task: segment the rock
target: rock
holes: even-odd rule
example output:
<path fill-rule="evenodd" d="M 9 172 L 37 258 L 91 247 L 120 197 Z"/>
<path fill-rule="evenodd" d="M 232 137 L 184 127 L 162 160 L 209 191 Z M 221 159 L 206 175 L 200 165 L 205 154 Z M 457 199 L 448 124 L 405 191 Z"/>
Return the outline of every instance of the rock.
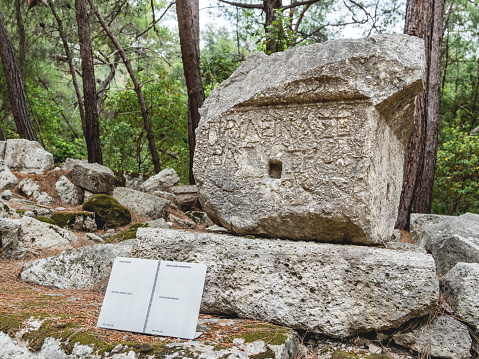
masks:
<path fill-rule="evenodd" d="M 457 263 L 447 274 L 442 281 L 445 289 L 446 297 L 450 302 L 454 311 L 454 316 L 459 319 L 464 321 L 475 328 L 477 336 L 479 333 L 479 263 Z"/>
<path fill-rule="evenodd" d="M 216 234 L 162 229 L 138 228 L 135 255 L 142 258 L 203 263 L 208 266 L 201 308 L 201 313 L 214 313 L 235 314 L 242 318 L 254 318 L 333 337 L 348 337 L 362 332 L 379 331 L 397 327 L 414 317 L 419 317 L 434 311 L 439 297 L 439 287 L 432 256 L 421 253 L 398 251 L 362 246 L 346 246 L 309 242 L 281 240 L 256 239 Z"/>
<path fill-rule="evenodd" d="M 18 254 L 18 248 L 22 239 L 23 233 L 21 226 L 21 224 L 9 219 L 5 219 L 1 218 L 0 221 L 0 238 L 1 258 L 16 258 Z"/>
<path fill-rule="evenodd" d="M 64 250 L 73 248 L 72 243 L 77 242 L 77 237 L 69 231 L 54 225 L 42 222 L 30 217 L 25 216 L 20 219 L 14 220 L 22 226 L 23 234 L 22 243 L 24 247 L 31 247 L 52 250 Z"/>
<path fill-rule="evenodd" d="M 11 191 L 10 190 L 6 190 L 4 191 L 0 194 L 0 198 L 4 200 L 8 200 L 7 201 L 11 199 L 12 197 L 13 196 Z"/>
<path fill-rule="evenodd" d="M 0 218 L 9 218 L 11 219 L 20 218 L 20 216 L 9 204 L 2 200 L 0 200 Z"/>
<path fill-rule="evenodd" d="M 170 214 L 168 218 L 169 222 L 171 222 L 183 228 L 190 229 L 194 229 L 196 228 L 196 224 L 193 221 L 186 219 L 181 218 L 176 216 L 172 214 Z"/>
<path fill-rule="evenodd" d="M 5 166 L 14 171 L 24 173 L 43 174 L 47 172 L 52 168 L 54 163 L 52 154 L 44 150 L 38 142 L 24 139 L 10 139 L 6 141 L 5 152 L 0 157 L 3 157 Z"/>
<path fill-rule="evenodd" d="M 49 217 L 53 214 L 53 210 L 51 208 L 39 205 L 35 205 L 33 202 L 27 201 L 26 202 L 21 204 L 22 205 L 18 207 L 17 211 L 21 213 L 23 212 L 23 215 L 27 215 L 33 218 L 41 216 L 45 217 Z"/>
<path fill-rule="evenodd" d="M 152 219 L 165 218 L 167 213 L 167 210 L 170 204 L 170 201 L 164 199 L 156 196 L 124 187 L 116 187 L 113 193 L 113 197 L 121 204 L 129 208 L 138 215 Z"/>
<path fill-rule="evenodd" d="M 96 243 L 104 243 L 104 240 L 100 237 L 93 233 L 86 233 L 85 237 L 89 240 L 90 240 Z"/>
<path fill-rule="evenodd" d="M 141 190 L 141 186 L 148 177 L 142 173 L 130 171 L 118 170 L 113 170 L 115 177 L 115 187 L 124 187 L 129 188 L 135 190 Z"/>
<path fill-rule="evenodd" d="M 94 196 L 95 196 L 95 194 L 89 191 L 85 190 L 84 193 L 84 197 L 83 195 L 84 199 L 83 197 L 84 202 L 86 202 L 91 198 Z"/>
<path fill-rule="evenodd" d="M 176 203 L 178 203 L 183 210 L 186 210 L 194 207 L 197 205 L 198 197 L 198 190 L 196 185 L 184 185 L 180 186 L 175 186 L 168 189 L 168 192 L 176 196 Z"/>
<path fill-rule="evenodd" d="M 20 277 L 24 280 L 47 286 L 53 286 L 62 289 L 105 289 L 107 284 L 112 264 L 115 258 L 119 256 L 124 257 L 131 257 L 132 241 L 125 241 L 117 244 L 99 244 L 71 250 L 66 250 L 58 255 L 32 261 L 26 263 Z"/>
<path fill-rule="evenodd" d="M 170 202 L 175 203 L 177 202 L 177 198 L 176 195 L 173 194 L 168 192 L 160 191 L 154 191 L 153 194 L 154 195 L 170 201 Z"/>
<path fill-rule="evenodd" d="M 91 212 L 57 212 L 52 215 L 52 220 L 59 226 L 63 228 L 67 227 L 76 231 L 92 232 L 97 230 L 97 227 L 95 219 L 95 213 Z"/>
<path fill-rule="evenodd" d="M 206 223 L 209 219 L 206 213 L 205 212 L 197 211 L 189 211 L 185 213 L 191 220 L 200 225 Z"/>
<path fill-rule="evenodd" d="M 421 235 L 423 230 L 427 227 L 439 223 L 446 222 L 457 217 L 453 216 L 449 216 L 433 214 L 411 213 L 410 218 L 410 233 L 417 238 Z"/>
<path fill-rule="evenodd" d="M 366 39 L 340 40 L 296 48 L 268 56 L 262 53 L 251 55 L 230 78 L 213 90 L 201 109 L 201 119 L 196 132 L 197 141 L 193 168 L 202 207 L 215 223 L 239 235 L 254 234 L 291 239 L 378 244 L 390 238 L 394 227 L 402 184 L 404 145 L 414 125 L 414 98 L 421 89 L 424 67 L 423 40 L 405 35 L 378 35 Z"/>
<path fill-rule="evenodd" d="M 31 178 L 27 177 L 20 182 L 18 186 L 19 191 L 23 192 L 27 198 L 32 199 L 38 203 L 44 205 L 48 205 L 53 203 L 53 198 L 45 192 L 40 191 L 40 186 Z"/>
<path fill-rule="evenodd" d="M 169 187 L 176 185 L 180 182 L 180 178 L 177 174 L 173 168 L 166 168 L 155 175 L 146 180 L 141 187 L 141 190 L 147 192 L 162 191 Z"/>
<path fill-rule="evenodd" d="M 114 198 L 105 194 L 101 194 L 93 197 L 83 204 L 83 210 L 93 212 L 95 213 L 95 220 L 98 228 L 102 229 L 120 227 L 129 224 L 131 221 L 131 214 L 129 210 L 123 206 Z"/>
<path fill-rule="evenodd" d="M 69 181 L 67 177 L 61 176 L 55 185 L 58 194 L 62 202 L 67 204 L 76 205 L 81 204 L 81 192 L 73 183 Z"/>
<path fill-rule="evenodd" d="M 418 247 L 424 248 L 433 255 L 436 262 L 437 271 L 439 275 L 445 275 L 457 262 L 479 263 L 479 222 L 469 217 L 452 217 L 451 219 L 435 224 L 424 227 L 417 243 Z"/>
<path fill-rule="evenodd" d="M 452 317 L 446 316 L 442 316 L 434 319 L 430 324 L 426 324 L 410 332 L 397 334 L 393 336 L 393 340 L 398 344 L 409 348 L 419 353 L 428 357 L 434 357 L 456 359 L 470 358 L 471 338 L 467 327 Z"/>
<path fill-rule="evenodd" d="M 146 222 L 146 224 L 151 228 L 157 228 L 170 229 L 171 227 L 171 225 L 166 222 L 166 220 L 162 218 L 160 218 L 158 219 Z"/>
<path fill-rule="evenodd" d="M 206 231 L 212 233 L 229 233 L 227 232 L 229 231 L 224 228 L 216 225 L 212 225 L 212 226 L 206 228 Z"/>
<path fill-rule="evenodd" d="M 0 190 L 13 187 L 18 183 L 18 178 L 12 173 L 8 167 L 1 165 L 0 166 Z"/>
<path fill-rule="evenodd" d="M 75 165 L 78 164 L 84 164 L 89 162 L 85 160 L 68 158 L 65 161 L 65 162 L 61 168 L 62 170 L 67 171 L 72 171 Z"/>
<path fill-rule="evenodd" d="M 73 181 L 79 186 L 94 193 L 104 193 L 113 191 L 114 187 L 114 181 L 115 179 L 113 171 L 109 168 L 96 163 L 88 163 L 81 161 L 81 163 L 75 163 L 71 174 Z"/>
<path fill-rule="evenodd" d="M 34 218 L 36 218 L 36 216 L 34 212 L 29 210 L 28 210 L 26 211 L 25 211 L 23 215 L 27 217 Z"/>

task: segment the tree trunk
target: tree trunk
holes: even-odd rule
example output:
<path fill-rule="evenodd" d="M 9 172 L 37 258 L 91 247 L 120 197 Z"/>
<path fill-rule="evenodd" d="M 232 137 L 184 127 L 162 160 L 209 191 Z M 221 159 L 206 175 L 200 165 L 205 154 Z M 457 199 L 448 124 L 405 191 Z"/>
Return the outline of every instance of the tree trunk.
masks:
<path fill-rule="evenodd" d="M 154 139 L 153 133 L 151 127 L 151 121 L 148 114 L 148 110 L 142 93 L 141 88 L 133 69 L 123 49 L 115 36 L 111 31 L 92 0 L 88 0 L 92 9 L 93 9 L 103 28 L 119 52 L 133 82 L 135 91 L 137 95 L 140 106 L 148 141 L 153 164 L 156 173 L 160 172 L 161 169 Z"/>
<path fill-rule="evenodd" d="M 24 25 L 22 17 L 21 6 L 21 0 L 15 0 L 16 16 L 17 25 L 18 29 L 19 37 L 19 62 L 18 60 L 19 66 L 19 70 L 22 77 L 23 82 L 25 83 L 26 65 L 25 67 L 26 60 L 25 49 L 26 37 Z"/>
<path fill-rule="evenodd" d="M 8 89 L 10 102 L 14 118 L 19 136 L 28 140 L 37 141 L 37 137 L 30 118 L 25 97 L 24 88 L 24 83 L 18 67 L 12 43 L 8 33 L 2 12 L 0 10 L 0 54 Z"/>
<path fill-rule="evenodd" d="M 200 115 L 198 110 L 203 104 L 205 97 L 200 72 L 199 28 L 199 7 L 198 0 L 176 0 L 176 4 L 182 59 L 188 94 L 188 126 L 189 148 L 190 159 L 189 172 L 190 172 L 189 179 L 191 185 L 195 183 L 192 169 L 195 146 L 196 142 L 195 135 L 195 130 L 197 127 L 200 119 Z"/>
<path fill-rule="evenodd" d="M 263 0 L 263 10 L 265 13 L 265 22 L 264 27 L 266 35 L 272 31 L 270 27 L 276 19 L 276 11 L 282 8 L 282 0 Z M 279 40 L 272 37 L 269 37 L 266 43 L 266 53 L 269 54 L 281 51 L 285 49 L 279 49 L 277 48 Z"/>
<path fill-rule="evenodd" d="M 422 38 L 425 42 L 426 69 L 425 74 L 425 89 L 416 97 L 415 126 L 405 148 L 405 158 L 403 184 L 396 227 L 400 229 L 409 229 L 409 218 L 411 213 L 429 213 L 431 209 L 437 149 L 437 145 L 440 116 L 441 57 L 442 53 L 443 25 L 444 0 L 408 0 L 406 14 L 405 33 Z"/>
<path fill-rule="evenodd" d="M 75 0 L 75 5 L 78 29 L 83 83 L 83 88 L 85 112 L 85 136 L 88 154 L 88 162 L 95 163 L 103 164 L 102 155 L 100 142 L 99 125 L 96 96 L 96 90 L 94 68 L 90 30 L 86 0 Z"/>

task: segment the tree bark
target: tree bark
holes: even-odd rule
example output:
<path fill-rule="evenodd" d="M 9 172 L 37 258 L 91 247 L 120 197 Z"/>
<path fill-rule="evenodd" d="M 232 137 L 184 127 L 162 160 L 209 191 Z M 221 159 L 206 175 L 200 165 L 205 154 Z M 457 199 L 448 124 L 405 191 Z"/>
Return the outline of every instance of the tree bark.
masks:
<path fill-rule="evenodd" d="M 7 85 L 12 112 L 20 138 L 24 138 L 33 141 L 37 141 L 37 137 L 30 118 L 24 92 L 24 83 L 18 67 L 12 43 L 6 27 L 2 12 L 0 10 L 0 56 L 1 58 Z"/>
<path fill-rule="evenodd" d="M 95 163 L 103 164 L 100 141 L 99 124 L 96 96 L 96 89 L 93 58 L 90 30 L 86 0 L 75 0 L 75 6 L 78 29 L 81 61 L 83 83 L 83 87 L 85 114 L 85 138 L 87 146 L 88 156 L 88 162 Z"/>
<path fill-rule="evenodd" d="M 19 62 L 18 60 L 19 66 L 19 70 L 22 77 L 23 82 L 25 83 L 26 65 L 25 67 L 26 60 L 25 49 L 26 37 L 24 25 L 22 17 L 21 6 L 21 0 L 15 0 L 16 16 L 19 38 Z"/>
<path fill-rule="evenodd" d="M 405 147 L 405 158 L 403 184 L 396 227 L 400 229 L 409 229 L 410 213 L 429 213 L 431 209 L 439 127 L 439 122 L 441 74 L 441 63 L 443 31 L 444 0 L 408 0 L 406 12 L 405 33 L 422 38 L 425 42 L 425 51 L 426 65 L 424 90 L 416 97 L 415 124 L 414 129 Z"/>
<path fill-rule="evenodd" d="M 161 168 L 159 162 L 159 158 L 156 150 L 156 146 L 151 126 L 151 121 L 148 114 L 148 110 L 142 93 L 141 88 L 133 69 L 122 47 L 115 36 L 110 30 L 107 24 L 99 12 L 98 8 L 94 4 L 93 0 L 88 0 L 90 5 L 105 31 L 117 49 L 128 71 L 133 83 L 135 91 L 137 95 L 140 106 L 148 141 L 153 164 L 156 173 L 160 172 Z"/>
<path fill-rule="evenodd" d="M 180 42 L 183 66 L 186 81 L 188 96 L 188 127 L 189 149 L 190 160 L 189 171 L 189 181 L 191 185 L 195 183 L 192 169 L 195 146 L 196 144 L 195 131 L 199 123 L 200 117 L 198 109 L 202 106 L 205 99 L 204 91 L 201 78 L 200 69 L 199 29 L 199 7 L 198 0 L 176 0 L 176 7 L 178 22 Z"/>

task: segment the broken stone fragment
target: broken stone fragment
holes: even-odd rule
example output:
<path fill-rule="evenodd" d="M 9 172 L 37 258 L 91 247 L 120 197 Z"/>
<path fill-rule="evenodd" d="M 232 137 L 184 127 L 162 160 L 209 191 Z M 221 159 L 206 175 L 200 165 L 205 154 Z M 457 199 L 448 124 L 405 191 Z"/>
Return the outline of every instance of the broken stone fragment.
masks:
<path fill-rule="evenodd" d="M 24 139 L 10 139 L 6 141 L 0 141 L 0 157 L 8 168 L 14 171 L 21 172 L 26 174 L 30 173 L 35 174 L 43 174 L 47 172 L 52 168 L 54 163 L 52 154 L 44 150 L 42 146 L 37 142 Z"/>
<path fill-rule="evenodd" d="M 424 69 L 424 45 L 421 39 L 404 35 L 378 35 L 364 39 L 331 41 L 272 54 L 252 54 L 235 73 L 212 92 L 201 109 L 201 120 L 197 129 L 194 169 L 201 204 L 213 222 L 237 234 L 254 234 L 291 239 L 376 244 L 389 240 L 393 231 L 402 183 L 403 149 L 414 123 L 414 98 L 421 89 Z"/>

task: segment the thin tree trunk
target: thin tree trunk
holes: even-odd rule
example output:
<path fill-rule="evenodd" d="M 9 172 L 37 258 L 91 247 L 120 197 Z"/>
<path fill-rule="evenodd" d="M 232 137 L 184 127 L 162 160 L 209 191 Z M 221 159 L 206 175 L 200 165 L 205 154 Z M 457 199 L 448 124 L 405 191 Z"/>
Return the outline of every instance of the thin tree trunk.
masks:
<path fill-rule="evenodd" d="M 22 17 L 21 6 L 21 0 L 15 0 L 16 16 L 17 25 L 18 29 L 19 37 L 19 62 L 18 60 L 19 66 L 19 70 L 22 77 L 23 82 L 25 83 L 26 66 L 25 65 L 26 61 L 25 50 L 26 37 L 24 25 Z"/>
<path fill-rule="evenodd" d="M 77 21 L 79 38 L 82 73 L 85 113 L 85 137 L 88 153 L 88 162 L 95 163 L 103 164 L 100 140 L 99 123 L 97 107 L 95 78 L 92 48 L 86 0 L 75 0 L 75 4 Z"/>
<path fill-rule="evenodd" d="M 3 130 L 3 127 L 0 123 L 0 141 L 5 141 L 7 140 L 5 134 Z"/>
<path fill-rule="evenodd" d="M 0 10 L 0 54 L 8 89 L 10 102 L 13 115 L 19 136 L 28 140 L 37 141 L 37 137 L 30 118 L 25 97 L 24 88 L 24 84 L 17 63 L 11 40 L 6 27 L 2 12 Z"/>
<path fill-rule="evenodd" d="M 139 102 L 149 145 L 149 147 L 155 172 L 157 173 L 161 171 L 158 154 L 156 150 L 156 146 L 151 126 L 151 121 L 148 114 L 148 110 L 142 93 L 141 88 L 133 69 L 123 49 L 114 34 L 110 30 L 107 24 L 99 12 L 98 8 L 94 4 L 93 0 L 88 0 L 90 5 L 105 31 L 117 49 L 128 71 L 133 83 Z"/>
<path fill-rule="evenodd" d="M 86 129 L 86 124 L 84 106 L 81 92 L 78 83 L 76 75 L 76 71 L 71 54 L 65 33 L 63 27 L 62 21 L 58 15 L 55 8 L 52 0 L 48 0 L 48 4 L 57 22 L 58 26 L 58 30 L 60 35 L 67 59 L 71 76 L 75 91 L 76 96 L 79 106 L 79 110 L 82 127 L 85 138 L 87 134 Z"/>
<path fill-rule="evenodd" d="M 195 146 L 196 144 L 195 131 L 199 123 L 200 117 L 198 109 L 202 106 L 205 99 L 204 91 L 201 78 L 200 69 L 199 29 L 199 7 L 198 0 L 176 0 L 176 5 L 182 60 L 188 95 L 188 129 L 189 145 L 190 163 L 189 168 L 190 172 L 189 179 L 191 185 L 195 183 L 192 169 Z"/>
<path fill-rule="evenodd" d="M 403 184 L 396 227 L 402 229 L 409 229 L 409 218 L 411 213 L 429 213 L 431 208 L 437 148 L 437 141 L 439 126 L 439 110 L 441 75 L 441 56 L 442 48 L 444 0 L 408 0 L 406 14 L 405 33 L 422 38 L 425 42 L 426 59 L 425 84 L 424 90 L 416 97 L 415 124 L 414 129 L 405 147 L 405 158 Z"/>
<path fill-rule="evenodd" d="M 114 57 L 113 63 L 110 63 L 110 71 L 106 78 L 101 82 L 98 88 L 97 93 L 97 102 L 98 112 L 100 113 L 102 101 L 103 101 L 103 97 L 106 89 L 113 79 L 116 73 L 116 71 L 120 57 L 117 53 Z"/>

